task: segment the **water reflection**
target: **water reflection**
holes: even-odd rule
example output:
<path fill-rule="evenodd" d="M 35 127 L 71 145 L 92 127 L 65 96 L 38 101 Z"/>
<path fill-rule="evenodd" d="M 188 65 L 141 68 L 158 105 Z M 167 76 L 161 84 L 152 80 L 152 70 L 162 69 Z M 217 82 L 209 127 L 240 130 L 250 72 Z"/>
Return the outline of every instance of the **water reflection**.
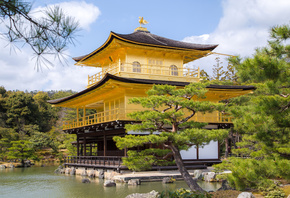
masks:
<path fill-rule="evenodd" d="M 139 186 L 129 186 L 124 183 L 117 183 L 117 187 L 103 187 L 104 180 L 100 179 L 91 179 L 91 183 L 82 183 L 82 176 L 74 176 L 59 174 L 54 174 L 54 170 L 58 167 L 54 166 L 47 166 L 45 167 L 17 168 L 13 169 L 0 169 L 0 196 L 6 198 L 23 197 L 21 198 L 42 197 L 47 198 L 54 197 L 59 197 L 64 198 L 69 197 L 75 198 L 84 197 L 88 198 L 92 197 L 97 198 L 103 198 L 107 197 L 114 198 L 123 198 L 132 193 L 147 193 L 153 190 L 160 192 L 166 190 L 174 190 L 180 188 L 188 188 L 184 181 L 177 181 L 172 184 L 162 184 L 162 182 L 144 182 Z M 206 190 L 214 190 L 220 187 L 220 183 L 199 182 L 199 185 Z"/>

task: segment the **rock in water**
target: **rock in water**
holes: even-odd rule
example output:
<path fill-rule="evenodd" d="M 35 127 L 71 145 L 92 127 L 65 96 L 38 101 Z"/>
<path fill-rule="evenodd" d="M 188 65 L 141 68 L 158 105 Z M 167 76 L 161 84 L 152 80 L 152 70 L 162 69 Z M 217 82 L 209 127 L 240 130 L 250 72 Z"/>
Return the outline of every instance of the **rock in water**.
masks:
<path fill-rule="evenodd" d="M 104 179 L 104 171 L 105 170 L 101 169 L 99 171 L 99 179 Z"/>
<path fill-rule="evenodd" d="M 173 183 L 174 181 L 175 180 L 170 177 L 166 177 L 162 179 L 162 183 L 166 184 L 167 183 Z"/>
<path fill-rule="evenodd" d="M 115 182 L 111 180 L 107 180 L 106 182 L 105 180 L 104 187 L 111 187 L 116 186 L 116 183 Z"/>
<path fill-rule="evenodd" d="M 153 190 L 154 191 L 152 191 L 148 193 L 137 193 L 131 194 L 125 197 L 128 198 L 157 198 L 159 195 L 159 193 Z"/>
<path fill-rule="evenodd" d="M 81 174 L 81 176 L 87 176 L 87 171 L 85 170 L 83 170 Z"/>
<path fill-rule="evenodd" d="M 94 170 L 90 170 L 89 172 L 88 170 L 88 177 L 93 178 L 95 177 L 95 171 Z"/>
<path fill-rule="evenodd" d="M 195 178 L 199 180 L 202 179 L 202 171 L 200 170 L 195 170 L 194 173 L 193 173 Z"/>
<path fill-rule="evenodd" d="M 234 188 L 230 187 L 227 180 L 223 180 L 222 183 L 221 189 L 220 187 L 217 191 L 228 190 L 234 190 Z"/>
<path fill-rule="evenodd" d="M 66 168 L 65 170 L 65 174 L 70 174 L 71 170 L 70 168 Z"/>
<path fill-rule="evenodd" d="M 255 196 L 250 192 L 243 192 L 239 194 L 237 198 L 255 198 Z"/>
<path fill-rule="evenodd" d="M 72 168 L 70 174 L 71 175 L 75 175 L 76 173 L 76 169 L 74 168 Z"/>
<path fill-rule="evenodd" d="M 132 179 L 128 181 L 128 185 L 140 185 L 141 183 L 140 179 Z"/>
<path fill-rule="evenodd" d="M 215 175 L 217 175 L 213 172 L 205 172 L 207 173 L 203 173 L 204 181 L 205 181 L 209 182 L 214 180 L 215 179 Z"/>
<path fill-rule="evenodd" d="M 91 183 L 91 181 L 87 178 L 83 178 L 82 181 L 82 183 Z"/>

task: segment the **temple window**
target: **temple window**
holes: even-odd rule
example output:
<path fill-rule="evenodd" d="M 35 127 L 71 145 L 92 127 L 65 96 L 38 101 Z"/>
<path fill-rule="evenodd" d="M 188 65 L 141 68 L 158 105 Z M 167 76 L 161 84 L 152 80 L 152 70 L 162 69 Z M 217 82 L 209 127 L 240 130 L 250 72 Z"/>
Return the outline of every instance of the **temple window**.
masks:
<path fill-rule="evenodd" d="M 141 73 L 141 64 L 139 62 L 135 61 L 134 63 L 133 61 L 133 72 L 136 72 Z"/>
<path fill-rule="evenodd" d="M 151 65 L 163 65 L 163 61 L 162 60 L 148 59 L 148 64 Z"/>
<path fill-rule="evenodd" d="M 177 66 L 173 65 L 171 65 L 170 68 L 170 75 L 174 76 L 178 76 L 178 70 Z"/>

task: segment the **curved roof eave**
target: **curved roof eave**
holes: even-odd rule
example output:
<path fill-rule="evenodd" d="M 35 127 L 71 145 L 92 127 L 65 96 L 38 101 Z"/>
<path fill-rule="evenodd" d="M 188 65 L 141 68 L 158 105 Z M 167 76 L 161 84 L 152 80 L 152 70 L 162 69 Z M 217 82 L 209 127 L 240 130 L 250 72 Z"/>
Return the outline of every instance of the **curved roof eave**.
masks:
<path fill-rule="evenodd" d="M 139 32 L 135 32 L 131 34 L 118 34 L 111 31 L 109 36 L 105 43 L 100 47 L 94 51 L 89 54 L 82 56 L 73 58 L 77 63 L 82 62 L 88 59 L 97 53 L 101 51 L 107 47 L 113 40 L 115 38 L 122 41 L 138 45 L 148 46 L 162 48 L 180 50 L 187 50 L 191 51 L 194 50 L 207 51 L 211 51 L 215 49 L 218 45 L 212 45 L 198 44 L 188 43 L 180 41 L 177 41 L 158 36 L 150 33 Z M 140 34 L 141 36 L 139 37 L 135 34 Z"/>
<path fill-rule="evenodd" d="M 111 79 L 116 80 L 122 82 L 130 83 L 149 84 L 160 84 L 160 85 L 164 84 L 176 86 L 185 86 L 189 84 L 189 82 L 166 81 L 156 80 L 138 79 L 130 78 L 126 78 L 120 77 L 107 73 L 102 79 L 102 80 L 90 87 L 82 91 L 67 97 L 62 98 L 48 101 L 47 102 L 51 104 L 60 104 L 60 103 L 68 101 L 82 95 L 87 93 L 101 86 Z M 251 86 L 241 86 L 235 85 L 237 86 L 223 85 L 210 85 L 205 88 L 216 89 L 234 89 L 251 90 L 255 90 L 256 88 L 257 87 Z"/>

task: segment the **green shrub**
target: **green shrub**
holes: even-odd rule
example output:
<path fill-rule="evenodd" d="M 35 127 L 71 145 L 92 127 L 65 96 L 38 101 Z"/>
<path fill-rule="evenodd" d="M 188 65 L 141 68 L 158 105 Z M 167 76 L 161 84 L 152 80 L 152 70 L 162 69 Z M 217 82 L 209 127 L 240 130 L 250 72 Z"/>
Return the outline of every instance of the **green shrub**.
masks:
<path fill-rule="evenodd" d="M 213 195 L 206 192 L 195 192 L 182 188 L 174 191 L 163 191 L 159 196 L 159 198 L 212 198 Z"/>
<path fill-rule="evenodd" d="M 231 158 L 227 161 L 225 161 L 221 164 L 215 165 L 216 172 L 220 172 L 223 170 L 229 170 L 233 172 L 227 175 L 227 179 L 231 187 L 233 187 L 239 190 L 243 190 L 246 188 L 258 189 L 259 187 L 268 188 L 274 183 L 271 179 L 275 179 L 280 178 L 284 179 L 289 180 L 289 169 L 286 167 L 290 167 L 290 160 L 281 160 L 265 159 L 261 160 L 251 159 Z"/>
<path fill-rule="evenodd" d="M 260 190 L 264 193 L 262 194 L 266 197 L 264 198 L 285 198 L 286 196 L 283 190 L 278 187 L 278 186 L 274 184 L 269 187 L 267 188 L 260 188 Z"/>

